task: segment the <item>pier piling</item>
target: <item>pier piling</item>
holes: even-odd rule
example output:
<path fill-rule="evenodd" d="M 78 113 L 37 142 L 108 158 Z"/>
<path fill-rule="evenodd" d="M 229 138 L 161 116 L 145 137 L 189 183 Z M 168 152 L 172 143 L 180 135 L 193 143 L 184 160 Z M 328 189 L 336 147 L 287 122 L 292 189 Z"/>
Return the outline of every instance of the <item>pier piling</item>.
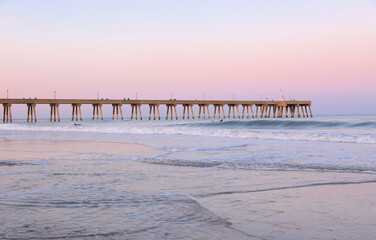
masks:
<path fill-rule="evenodd" d="M 308 106 L 310 113 L 310 117 L 312 118 L 313 117 L 311 109 L 311 106 Z"/>
<path fill-rule="evenodd" d="M 199 104 L 199 113 L 198 118 L 202 117 L 201 116 L 201 110 L 203 113 L 203 119 L 207 118 L 206 117 L 206 111 L 207 113 L 208 118 L 210 118 L 209 105 L 207 104 Z"/>
<path fill-rule="evenodd" d="M 157 108 L 158 119 L 161 120 L 159 110 L 159 104 L 149 104 L 149 109 L 150 107 L 149 114 L 149 120 L 151 120 L 151 115 L 153 111 L 153 120 L 156 120 L 156 110 Z"/>
<path fill-rule="evenodd" d="M 218 110 L 218 118 L 221 118 L 221 110 L 222 108 L 222 112 L 223 118 L 226 118 L 224 108 L 224 104 L 213 104 L 214 106 L 214 113 L 213 118 L 215 118 L 217 110 Z"/>
<path fill-rule="evenodd" d="M 303 118 L 305 118 L 306 117 L 304 111 L 304 107 L 302 106 L 300 106 L 301 108 Z"/>
<path fill-rule="evenodd" d="M 266 106 L 264 105 L 260 105 L 260 118 L 264 118 L 264 116 L 266 109 L 265 110 Z"/>
<path fill-rule="evenodd" d="M 213 104 L 214 106 L 214 113 L 213 118 L 215 118 L 216 112 L 218 109 L 218 118 L 221 118 L 221 108 L 222 110 L 222 117 L 225 118 L 226 118 L 225 110 L 224 108 L 224 104 Z"/>
<path fill-rule="evenodd" d="M 306 117 L 309 118 L 308 110 L 307 109 L 307 105 L 303 106 L 305 107 Z"/>
<path fill-rule="evenodd" d="M 251 111 L 252 118 L 254 118 L 254 116 L 252 106 L 251 104 L 242 104 L 243 109 L 242 114 L 242 118 L 244 118 L 245 111 L 246 109 L 247 118 L 249 118 L 249 107 Z"/>
<path fill-rule="evenodd" d="M 122 105 L 123 104 L 112 104 L 113 110 L 112 120 L 114 120 L 115 112 L 116 114 L 116 120 L 119 120 L 119 113 L 120 111 L 120 116 L 121 120 L 123 120 L 122 107 L 121 109 Z M 141 117 L 141 112 L 140 115 Z"/>
<path fill-rule="evenodd" d="M 100 112 L 100 117 L 102 121 L 103 119 L 102 108 L 102 104 L 92 104 L 93 108 L 93 113 L 92 120 L 94 120 L 96 116 L 97 121 L 98 119 L 99 121 L 99 114 Z"/>
<path fill-rule="evenodd" d="M 4 124 L 6 122 L 12 122 L 11 106 L 12 105 L 8 103 L 4 103 L 3 106 L 3 120 Z"/>
<path fill-rule="evenodd" d="M 138 113 L 139 111 L 140 119 L 141 121 L 142 119 L 141 108 L 141 104 L 131 104 L 131 109 L 132 107 L 131 114 L 131 119 L 133 119 L 133 115 L 135 114 L 135 120 L 138 120 Z"/>
<path fill-rule="evenodd" d="M 52 117 L 55 123 L 57 119 L 60 123 L 59 105 L 60 104 L 52 103 L 50 105 L 50 122 L 52 122 Z"/>
<path fill-rule="evenodd" d="M 82 104 L 73 103 L 72 106 L 72 121 L 74 121 L 74 117 L 77 122 L 78 120 L 78 118 L 81 122 L 82 120 L 81 105 Z M 78 117 L 79 115 L 79 118 Z"/>
<path fill-rule="evenodd" d="M 238 108 L 239 104 L 228 104 L 228 117 L 229 119 L 231 115 L 231 111 L 232 109 L 232 114 L 233 118 L 237 117 L 235 115 L 235 107 L 237 111 L 238 118 L 240 118 L 239 110 Z"/>
<path fill-rule="evenodd" d="M 31 122 L 35 121 L 33 122 L 37 122 L 36 111 L 36 104 L 32 103 L 28 103 L 27 105 L 28 109 L 27 121 L 28 123 L 30 119 Z"/>
<path fill-rule="evenodd" d="M 166 109 L 167 107 L 166 114 L 166 120 L 168 120 L 169 114 L 170 111 L 170 117 L 172 121 L 173 117 L 173 116 L 175 112 L 175 117 L 177 121 L 178 119 L 178 117 L 176 108 L 176 104 L 166 104 Z M 173 111 L 174 108 L 174 113 Z"/>
<path fill-rule="evenodd" d="M 191 110 L 192 119 L 194 119 L 193 105 L 191 104 L 183 104 L 183 119 L 185 119 L 186 115 L 188 120 L 190 117 L 190 112 Z"/>
<path fill-rule="evenodd" d="M 295 112 L 295 106 L 293 105 L 289 107 L 290 109 L 290 114 L 291 118 L 294 118 Z"/>
<path fill-rule="evenodd" d="M 288 118 L 288 107 L 287 106 L 284 107 L 285 108 L 285 118 Z M 283 108 L 283 107 L 282 108 Z"/>

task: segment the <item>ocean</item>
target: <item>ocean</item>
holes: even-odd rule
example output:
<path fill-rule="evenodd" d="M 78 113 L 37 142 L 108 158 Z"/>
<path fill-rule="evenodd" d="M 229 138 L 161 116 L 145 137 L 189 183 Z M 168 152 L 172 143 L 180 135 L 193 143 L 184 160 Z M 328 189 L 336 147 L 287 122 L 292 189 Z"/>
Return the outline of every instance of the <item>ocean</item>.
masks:
<path fill-rule="evenodd" d="M 322 116 L 304 119 L 224 119 L 223 123 L 215 119 L 163 120 L 117 120 L 106 119 L 102 121 L 86 119 L 76 126 L 68 118 L 59 122 L 51 122 L 47 119 L 38 119 L 38 123 L 27 123 L 22 119 L 0 125 L 0 239 L 373 239 L 376 234 L 376 117 L 368 115 Z"/>

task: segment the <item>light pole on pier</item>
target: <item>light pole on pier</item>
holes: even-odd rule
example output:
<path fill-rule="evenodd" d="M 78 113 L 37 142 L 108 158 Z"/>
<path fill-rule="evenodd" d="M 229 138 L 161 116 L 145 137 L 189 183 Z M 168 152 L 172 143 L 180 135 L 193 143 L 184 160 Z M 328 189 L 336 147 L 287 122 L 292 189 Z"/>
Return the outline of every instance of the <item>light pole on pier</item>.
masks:
<path fill-rule="evenodd" d="M 280 93 L 281 101 L 285 100 L 283 98 L 282 92 L 282 89 L 280 89 Z"/>
<path fill-rule="evenodd" d="M 7 100 L 9 97 L 9 90 L 7 90 Z"/>
<path fill-rule="evenodd" d="M 56 90 L 54 90 L 54 99 L 56 99 Z"/>
<path fill-rule="evenodd" d="M 99 99 L 99 91 L 97 91 L 97 99 Z"/>

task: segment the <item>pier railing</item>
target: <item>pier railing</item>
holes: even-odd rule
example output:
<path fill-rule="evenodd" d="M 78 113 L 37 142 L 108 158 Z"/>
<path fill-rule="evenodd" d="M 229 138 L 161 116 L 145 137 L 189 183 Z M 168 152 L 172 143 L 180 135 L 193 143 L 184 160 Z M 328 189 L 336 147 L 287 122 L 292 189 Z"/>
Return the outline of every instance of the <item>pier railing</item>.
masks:
<path fill-rule="evenodd" d="M 312 117 L 311 105 L 311 101 L 245 101 L 241 100 L 237 101 L 215 100 L 178 100 L 174 99 L 164 100 L 105 99 L 39 99 L 35 98 L 9 99 L 0 99 L 0 102 L 3 106 L 3 122 L 12 122 L 12 117 L 11 106 L 15 104 L 23 104 L 28 107 L 27 114 L 27 122 L 37 122 L 36 109 L 36 105 L 41 104 L 50 104 L 50 121 L 60 121 L 59 106 L 64 104 L 72 106 L 72 121 L 82 121 L 81 105 L 92 105 L 93 109 L 92 120 L 103 120 L 102 105 L 111 105 L 113 110 L 112 119 L 120 119 L 124 120 L 122 108 L 124 104 L 131 106 L 131 119 L 142 120 L 141 109 L 141 105 L 149 105 L 149 120 L 161 120 L 159 105 L 165 105 L 167 110 L 166 113 L 166 119 L 178 119 L 177 106 L 182 106 L 183 110 L 182 119 L 195 118 L 194 111 L 194 106 L 198 107 L 198 118 L 227 118 L 284 118 L 293 117 L 304 118 Z M 212 116 L 210 112 L 209 106 L 215 107 Z M 242 115 L 239 111 L 239 106 L 242 106 Z M 224 107 L 227 106 L 227 115 Z"/>

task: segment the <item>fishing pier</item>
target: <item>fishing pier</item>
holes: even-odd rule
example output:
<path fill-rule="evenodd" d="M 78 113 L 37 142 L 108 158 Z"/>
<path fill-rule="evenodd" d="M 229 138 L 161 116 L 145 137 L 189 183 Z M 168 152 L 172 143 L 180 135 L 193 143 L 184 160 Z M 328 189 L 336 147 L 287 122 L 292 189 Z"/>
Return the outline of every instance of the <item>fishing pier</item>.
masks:
<path fill-rule="evenodd" d="M 36 107 L 41 104 L 50 105 L 50 121 L 60 121 L 59 105 L 72 105 L 72 112 L 71 121 L 82 121 L 81 105 L 91 105 L 93 110 L 92 115 L 92 120 L 103 120 L 102 106 L 112 106 L 112 120 L 124 119 L 123 110 L 129 108 L 130 112 L 130 119 L 142 120 L 141 107 L 143 105 L 149 106 L 149 120 L 161 120 L 160 110 L 159 106 L 166 106 L 166 112 L 165 119 L 178 120 L 177 107 L 183 107 L 182 119 L 195 119 L 195 113 L 194 109 L 198 110 L 197 118 L 288 118 L 305 118 L 312 117 L 311 105 L 311 101 L 247 101 L 205 100 L 178 100 L 174 99 L 166 100 L 146 100 L 114 99 L 35 99 L 0 98 L 0 103 L 3 107 L 3 122 L 12 122 L 12 105 L 27 105 L 27 122 L 37 122 L 37 114 Z M 239 106 L 242 110 L 240 115 Z M 209 111 L 212 107 L 212 112 Z"/>

